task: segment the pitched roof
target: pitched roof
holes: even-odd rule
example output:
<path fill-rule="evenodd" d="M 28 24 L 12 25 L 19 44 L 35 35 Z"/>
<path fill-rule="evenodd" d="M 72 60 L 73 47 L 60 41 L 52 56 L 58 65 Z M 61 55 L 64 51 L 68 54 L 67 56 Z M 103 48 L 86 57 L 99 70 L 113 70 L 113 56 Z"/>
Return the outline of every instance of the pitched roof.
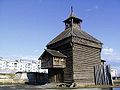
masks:
<path fill-rule="evenodd" d="M 82 21 L 82 20 L 78 18 L 77 17 L 74 13 L 73 11 L 73 7 L 71 5 L 71 12 L 68 18 L 62 22 L 70 21 L 68 20 L 72 18 L 79 20 L 81 23 Z"/>
<path fill-rule="evenodd" d="M 107 62 L 105 60 L 101 60 L 101 62 Z"/>
<path fill-rule="evenodd" d="M 73 36 L 74 36 L 88 40 L 98 43 L 102 43 L 101 42 L 89 34 L 82 30 L 78 30 L 78 28 L 72 28 L 74 29 L 68 28 L 65 30 L 56 37 L 46 45 L 50 45 L 62 40 L 68 37 Z"/>
<path fill-rule="evenodd" d="M 64 58 L 68 57 L 58 51 L 49 49 L 46 49 L 44 50 L 53 56 L 60 57 L 64 57 Z"/>

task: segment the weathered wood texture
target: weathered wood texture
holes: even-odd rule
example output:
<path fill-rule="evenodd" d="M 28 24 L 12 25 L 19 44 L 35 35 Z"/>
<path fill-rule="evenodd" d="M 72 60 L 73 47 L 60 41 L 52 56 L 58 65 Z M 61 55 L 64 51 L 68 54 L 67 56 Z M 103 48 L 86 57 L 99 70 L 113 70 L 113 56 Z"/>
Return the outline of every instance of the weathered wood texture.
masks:
<path fill-rule="evenodd" d="M 101 43 L 97 43 L 88 39 L 85 39 L 78 37 L 73 36 L 72 38 L 72 42 L 74 42 L 82 45 L 87 46 L 93 47 L 101 49 L 102 48 L 102 44 Z"/>
<path fill-rule="evenodd" d="M 87 46 L 79 44 L 75 44 L 77 43 L 73 44 L 73 69 L 74 75 L 73 77 L 75 82 L 77 82 L 85 84 L 94 84 L 94 67 L 95 65 L 99 65 L 101 64 L 100 53 L 101 50 L 97 48 Z"/>
<path fill-rule="evenodd" d="M 72 41 L 72 36 L 68 37 L 59 41 L 49 45 L 47 45 L 47 48 L 52 49 L 54 49 L 60 47 L 69 43 Z M 58 50 L 60 50 L 59 48 Z M 54 39 L 53 38 L 53 40 L 54 40 Z M 61 49 L 62 49 L 62 48 L 61 47 Z"/>
<path fill-rule="evenodd" d="M 57 68 L 58 69 L 54 68 L 49 68 L 48 71 L 48 77 L 49 75 L 48 79 L 49 77 L 49 82 L 58 82 L 56 83 L 65 82 L 63 81 L 64 77 L 63 79 L 64 75 L 63 69 L 59 69 Z"/>
<path fill-rule="evenodd" d="M 66 66 L 66 60 L 63 58 L 53 57 L 53 68 L 65 68 Z"/>
<path fill-rule="evenodd" d="M 53 58 L 50 54 L 46 53 L 45 53 L 41 61 L 41 68 L 46 69 L 52 67 L 53 67 Z"/>
<path fill-rule="evenodd" d="M 67 42 L 63 40 L 64 43 L 63 43 L 59 45 L 60 42 L 63 42 L 61 41 L 50 46 L 48 48 L 60 51 L 62 53 L 67 56 L 66 63 L 66 68 L 64 70 L 64 82 L 78 82 L 82 84 L 95 84 L 94 81 L 94 66 L 96 65 L 100 65 L 101 63 L 101 45 L 94 42 L 83 39 L 82 38 L 82 42 L 78 39 L 81 39 L 77 37 L 71 38 L 73 37 L 69 37 L 69 39 L 67 39 L 72 41 L 70 42 L 67 41 Z M 68 44 L 63 44 L 66 43 Z"/>
<path fill-rule="evenodd" d="M 74 82 L 81 83 L 83 85 L 88 85 L 95 84 L 94 77 L 94 66 L 96 65 L 100 65 L 101 63 L 101 53 L 102 43 L 98 40 L 92 36 L 82 30 L 81 29 L 81 25 L 82 20 L 73 15 L 73 13 L 71 13 L 71 14 L 64 22 L 66 27 L 64 31 L 60 33 L 60 34 L 47 44 L 47 49 L 55 50 L 58 51 L 64 55 L 67 56 L 66 61 L 66 67 L 64 68 L 62 74 L 63 72 L 62 80 L 57 80 L 60 81 L 71 83 Z M 59 77 L 60 75 L 58 71 L 57 73 L 57 69 L 53 68 L 49 68 L 49 76 L 51 79 L 54 75 L 54 77 L 50 82 L 56 81 L 55 80 L 56 74 L 58 74 L 58 77 L 57 79 L 62 79 L 60 78 Z M 58 69 L 59 71 L 59 68 Z"/>
<path fill-rule="evenodd" d="M 67 56 L 66 61 L 66 68 L 64 70 L 64 75 L 63 79 L 64 77 L 64 82 L 73 82 L 73 58 L 72 60 L 73 56 L 72 51 L 72 47 L 70 43 L 66 44 L 65 44 L 56 48 L 57 47 L 53 48 L 52 46 L 52 49 L 60 51 L 62 53 Z M 50 47 L 49 46 L 49 48 L 50 48 Z"/>
<path fill-rule="evenodd" d="M 45 52 L 43 57 L 42 55 L 41 68 L 47 69 L 45 68 L 65 68 L 66 66 L 66 59 L 63 57 L 55 57 L 46 52 L 46 54 Z"/>
<path fill-rule="evenodd" d="M 111 74 L 110 70 L 111 72 L 110 65 L 97 65 L 95 66 L 94 67 L 94 73 L 95 81 L 95 85 L 112 85 L 113 84 L 111 76 Z"/>

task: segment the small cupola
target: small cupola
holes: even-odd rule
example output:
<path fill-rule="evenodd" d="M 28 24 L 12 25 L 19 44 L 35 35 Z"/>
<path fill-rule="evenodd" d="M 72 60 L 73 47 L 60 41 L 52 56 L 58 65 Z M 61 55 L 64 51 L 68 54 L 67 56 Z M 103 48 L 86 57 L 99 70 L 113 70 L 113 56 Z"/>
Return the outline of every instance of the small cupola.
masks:
<path fill-rule="evenodd" d="M 67 19 L 63 21 L 65 24 L 65 29 L 70 28 L 75 26 L 81 29 L 81 25 L 80 25 L 82 21 L 83 20 L 78 18 L 74 15 L 73 8 L 71 6 L 71 11 L 70 15 Z"/>

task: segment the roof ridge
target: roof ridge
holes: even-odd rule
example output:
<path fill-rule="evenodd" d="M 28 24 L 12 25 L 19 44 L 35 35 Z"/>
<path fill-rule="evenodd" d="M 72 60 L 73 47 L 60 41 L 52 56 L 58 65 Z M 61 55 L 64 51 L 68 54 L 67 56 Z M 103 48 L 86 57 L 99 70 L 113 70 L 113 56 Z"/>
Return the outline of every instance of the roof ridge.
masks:
<path fill-rule="evenodd" d="M 65 55 L 60 52 L 56 50 L 50 49 L 45 49 L 45 51 L 46 51 L 52 55 L 58 57 L 67 57 Z"/>
<path fill-rule="evenodd" d="M 81 30 L 82 31 L 82 33 L 85 33 L 88 37 L 85 38 L 90 39 L 90 38 L 87 38 L 90 37 L 95 40 L 94 41 L 96 41 L 100 43 L 102 42 L 92 36 L 92 35 L 89 34 L 89 33 L 86 33 L 85 31 Z M 92 41 L 93 41 L 93 40 Z"/>
<path fill-rule="evenodd" d="M 66 29 L 56 37 L 46 45 L 50 45 L 58 42 L 59 41 L 60 41 L 71 36 L 75 36 L 81 38 L 91 41 L 98 43 L 101 43 L 102 45 L 101 41 L 100 41 L 97 39 L 93 37 L 93 36 L 86 32 L 80 29 L 79 31 L 78 29 L 73 27 L 73 29 L 70 27 Z"/>
<path fill-rule="evenodd" d="M 62 32 L 52 40 L 46 45 L 50 45 L 54 40 L 54 44 L 55 43 L 66 38 L 67 37 L 69 37 L 69 34 L 68 36 L 66 35 L 70 33 L 70 30 L 68 29 L 66 30 L 66 29 Z M 66 31 L 66 32 L 61 38 L 60 35 L 61 35 L 65 32 Z M 54 39 L 58 38 L 57 39 L 57 40 Z M 71 35 L 70 34 L 70 36 L 71 36 Z M 63 39 L 63 37 L 64 37 L 64 38 Z"/>

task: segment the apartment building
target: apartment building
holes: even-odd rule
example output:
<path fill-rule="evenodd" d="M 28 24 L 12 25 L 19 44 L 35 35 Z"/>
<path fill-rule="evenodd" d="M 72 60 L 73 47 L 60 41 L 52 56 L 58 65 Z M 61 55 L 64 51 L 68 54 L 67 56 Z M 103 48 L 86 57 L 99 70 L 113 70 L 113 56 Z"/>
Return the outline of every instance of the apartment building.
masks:
<path fill-rule="evenodd" d="M 32 72 L 47 73 L 48 72 L 47 69 L 41 69 L 41 61 L 39 60 L 28 60 L 24 59 L 16 60 L 9 60 L 1 58 L 0 59 L 0 73 L 9 73 L 24 72 Z"/>

